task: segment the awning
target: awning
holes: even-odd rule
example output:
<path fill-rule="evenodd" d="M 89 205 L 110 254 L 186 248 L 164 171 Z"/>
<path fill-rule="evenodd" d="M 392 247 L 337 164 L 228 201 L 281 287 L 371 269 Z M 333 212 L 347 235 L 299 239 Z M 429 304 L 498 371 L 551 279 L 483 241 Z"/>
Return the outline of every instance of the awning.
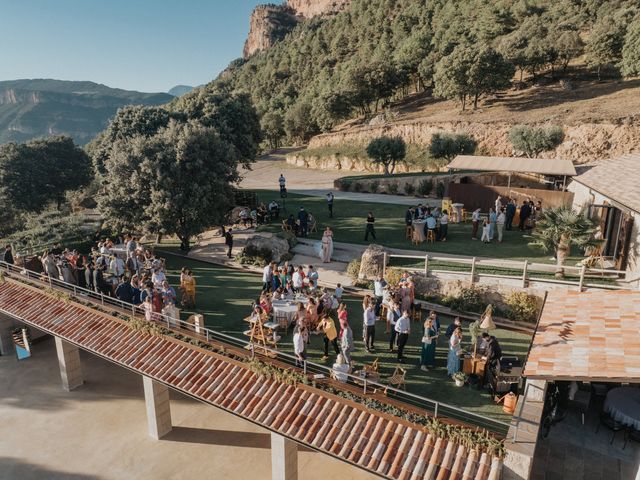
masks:
<path fill-rule="evenodd" d="M 529 355 L 524 368 L 524 376 L 533 379 L 640 383 L 640 292 L 628 290 L 611 291 L 601 290 L 588 292 L 564 291 L 552 291 L 548 295 L 535 332 Z"/>
<path fill-rule="evenodd" d="M 518 157 L 498 157 L 459 155 L 446 167 L 452 170 L 467 170 L 518 173 L 529 173 L 545 175 L 562 176 L 575 176 L 576 172 L 575 168 L 571 160 L 557 159 L 524 158 Z"/>

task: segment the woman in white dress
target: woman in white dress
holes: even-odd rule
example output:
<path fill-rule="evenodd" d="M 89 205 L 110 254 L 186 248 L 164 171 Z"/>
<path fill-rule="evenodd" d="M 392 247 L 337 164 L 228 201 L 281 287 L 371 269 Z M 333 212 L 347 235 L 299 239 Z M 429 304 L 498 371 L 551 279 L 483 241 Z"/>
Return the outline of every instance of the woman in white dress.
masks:
<path fill-rule="evenodd" d="M 320 257 L 323 263 L 328 263 L 331 261 L 331 257 L 333 252 L 333 238 L 332 240 L 333 233 L 330 227 L 326 227 L 322 237 L 321 246 Z"/>

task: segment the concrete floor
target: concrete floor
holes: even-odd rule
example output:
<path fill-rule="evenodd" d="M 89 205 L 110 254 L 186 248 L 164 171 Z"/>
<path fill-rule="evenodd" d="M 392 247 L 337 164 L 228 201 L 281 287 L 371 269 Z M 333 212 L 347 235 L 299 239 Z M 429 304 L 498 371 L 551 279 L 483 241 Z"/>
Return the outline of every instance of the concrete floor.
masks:
<path fill-rule="evenodd" d="M 246 421 L 173 392 L 171 405 L 174 430 L 162 440 L 156 441 L 148 437 L 141 377 L 86 352 L 81 353 L 86 384 L 69 393 L 62 390 L 53 339 L 35 344 L 33 357 L 19 362 L 12 356 L 0 356 L 0 479 L 94 480 L 121 479 L 269 479 L 271 475 L 269 432 Z M 299 478 L 304 480 L 335 478 L 361 480 L 375 478 L 370 474 L 317 452 L 306 450 L 298 454 Z"/>

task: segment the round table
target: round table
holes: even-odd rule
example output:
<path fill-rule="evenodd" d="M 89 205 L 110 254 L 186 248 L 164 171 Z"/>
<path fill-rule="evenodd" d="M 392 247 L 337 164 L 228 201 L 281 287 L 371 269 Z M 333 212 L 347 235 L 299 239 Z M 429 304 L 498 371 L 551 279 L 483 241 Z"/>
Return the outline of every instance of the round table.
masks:
<path fill-rule="evenodd" d="M 283 315 L 287 318 L 289 324 L 294 323 L 296 319 L 296 314 L 298 310 L 298 302 L 294 303 L 286 302 L 279 301 L 279 302 L 274 301 L 272 304 L 274 313 L 274 318 L 277 318 Z"/>
<path fill-rule="evenodd" d="M 604 405 L 604 411 L 608 413 L 616 421 L 630 427 L 640 430 L 640 388 L 632 387 L 619 387 L 609 391 L 606 397 Z"/>
<path fill-rule="evenodd" d="M 426 221 L 422 220 L 415 220 L 412 222 L 413 230 L 413 238 L 418 241 L 423 243 L 426 239 L 424 232 L 425 224 L 426 226 Z"/>

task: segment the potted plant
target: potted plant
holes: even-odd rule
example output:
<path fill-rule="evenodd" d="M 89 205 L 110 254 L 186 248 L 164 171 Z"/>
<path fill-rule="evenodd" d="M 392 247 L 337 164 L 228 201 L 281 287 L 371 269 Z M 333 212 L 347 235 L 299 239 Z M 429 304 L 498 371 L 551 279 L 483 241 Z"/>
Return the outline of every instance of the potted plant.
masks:
<path fill-rule="evenodd" d="M 459 372 L 454 373 L 452 377 L 455 382 L 456 387 L 460 387 L 464 386 L 465 382 L 467 381 L 468 377 L 466 374 L 461 371 L 457 371 Z"/>

